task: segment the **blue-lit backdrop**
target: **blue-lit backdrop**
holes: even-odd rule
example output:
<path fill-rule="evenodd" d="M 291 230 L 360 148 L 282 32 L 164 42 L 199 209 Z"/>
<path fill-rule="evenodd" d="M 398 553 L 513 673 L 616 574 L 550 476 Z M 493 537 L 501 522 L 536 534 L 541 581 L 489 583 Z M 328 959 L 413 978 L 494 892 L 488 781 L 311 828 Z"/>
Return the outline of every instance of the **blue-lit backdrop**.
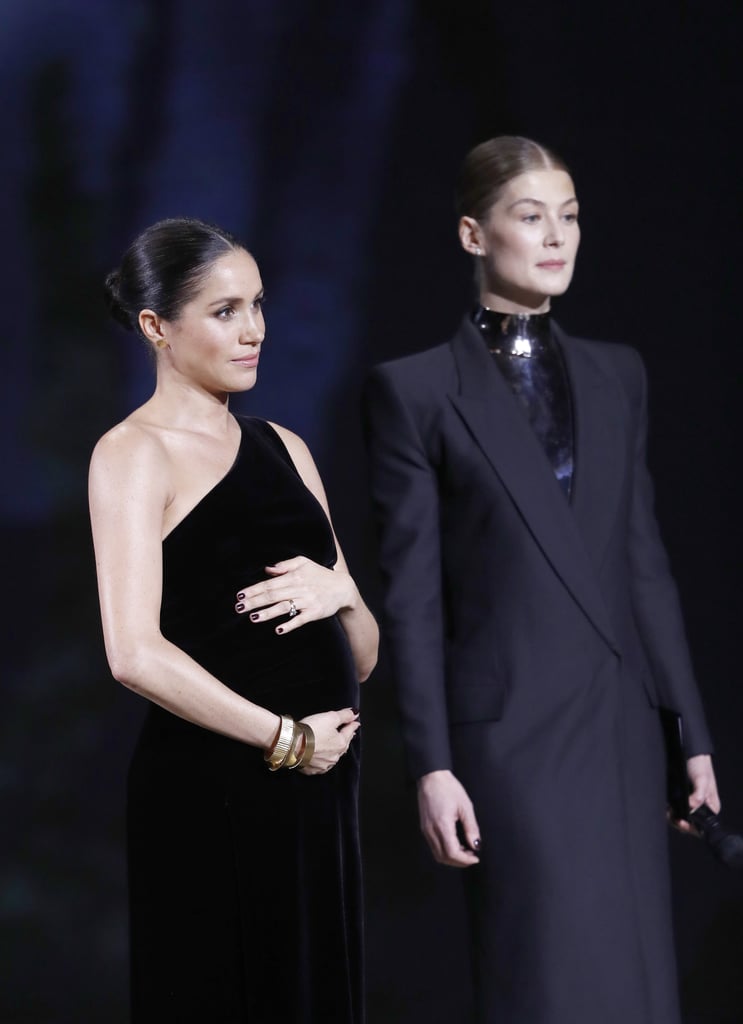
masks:
<path fill-rule="evenodd" d="M 743 826 L 739 742 L 743 704 L 736 676 L 740 605 L 735 575 L 740 361 L 737 281 L 742 261 L 738 230 L 741 8 L 733 3 L 663 2 L 640 8 L 534 3 L 298 0 L 5 0 L 0 11 L 0 208 L 3 233 L 3 394 L 0 410 L 4 584 L 0 790 L 3 803 L 0 1018 L 4 1024 L 56 1024 L 127 1020 L 125 889 L 122 836 L 124 774 L 142 706 L 110 679 L 103 656 L 86 510 L 86 463 L 96 438 L 150 393 L 152 368 L 140 342 L 110 324 L 101 301 L 101 280 L 133 235 L 156 218 L 184 213 L 214 220 L 241 236 L 258 259 L 267 289 L 268 338 L 258 386 L 235 407 L 282 422 L 305 436 L 322 468 L 342 545 L 372 601 L 377 594 L 358 414 L 358 392 L 370 363 L 441 341 L 453 330 L 471 296 L 470 270 L 456 243 L 451 184 L 464 151 L 482 138 L 504 131 L 533 135 L 563 153 L 574 170 L 581 202 L 584 239 L 576 281 L 555 312 L 573 333 L 632 342 L 647 358 L 652 390 L 652 455 L 661 521 L 677 572 L 697 664 L 718 745 L 718 769 L 729 819 Z M 460 1021 L 469 999 L 456 875 L 432 866 L 416 835 L 413 793 L 406 787 L 390 686 L 383 664 L 365 691 L 363 820 L 368 903 L 370 1024 Z M 688 1024 L 740 1024 L 743 891 L 694 844 L 673 840 L 679 943 Z"/>

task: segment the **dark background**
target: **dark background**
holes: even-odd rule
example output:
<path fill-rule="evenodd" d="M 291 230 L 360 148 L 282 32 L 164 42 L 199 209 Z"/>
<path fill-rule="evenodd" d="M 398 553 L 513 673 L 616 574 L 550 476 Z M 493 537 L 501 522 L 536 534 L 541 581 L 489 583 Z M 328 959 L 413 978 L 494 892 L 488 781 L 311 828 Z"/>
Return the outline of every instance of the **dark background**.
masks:
<path fill-rule="evenodd" d="M 627 5 L 532 3 L 311 0 L 4 0 L 0 14 L 0 203 L 3 240 L 2 552 L 5 640 L 2 646 L 0 905 L 0 1020 L 5 1024 L 123 1023 L 127 1018 L 125 884 L 122 839 L 125 770 L 143 706 L 110 678 L 103 655 L 86 506 L 86 466 L 95 439 L 150 393 L 151 370 L 142 345 L 107 322 L 99 282 L 133 235 L 156 218 L 183 213 L 215 220 L 243 237 L 259 261 L 267 288 L 269 333 L 258 388 L 233 406 L 296 428 L 311 445 L 328 487 L 336 526 L 352 568 L 373 603 L 378 599 L 358 415 L 358 394 L 366 368 L 375 361 L 440 342 L 452 332 L 472 295 L 470 266 L 458 247 L 452 203 L 452 179 L 465 150 L 493 133 L 529 134 L 558 150 L 572 167 L 582 205 L 583 244 L 574 286 L 554 307 L 569 332 L 633 343 L 646 357 L 652 389 L 651 460 L 657 483 L 659 516 L 679 581 L 692 647 L 717 745 L 717 766 L 727 819 L 743 828 L 740 740 L 743 703 L 734 653 L 741 625 L 738 589 L 740 506 L 733 481 L 739 465 L 740 343 L 741 7 L 735 0 Z M 370 1024 L 463 1022 L 468 1000 L 457 874 L 433 866 L 417 836 L 413 792 L 405 783 L 393 698 L 383 662 L 363 694 L 365 773 L 363 793 Z M 712 862 L 700 844 L 671 837 L 686 1024 L 743 1023 L 743 881 Z"/>

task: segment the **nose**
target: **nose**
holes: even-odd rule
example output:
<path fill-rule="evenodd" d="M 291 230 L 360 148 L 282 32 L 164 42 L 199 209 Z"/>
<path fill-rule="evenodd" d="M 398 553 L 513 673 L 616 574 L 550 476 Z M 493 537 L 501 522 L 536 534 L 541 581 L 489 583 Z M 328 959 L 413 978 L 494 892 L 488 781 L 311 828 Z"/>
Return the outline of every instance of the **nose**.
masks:
<path fill-rule="evenodd" d="M 565 239 L 563 225 L 561 219 L 553 217 L 548 220 L 544 241 L 545 246 L 560 248 L 565 244 Z"/>
<path fill-rule="evenodd" d="M 251 310 L 247 313 L 242 325 L 240 336 L 240 343 L 244 345 L 255 345 L 260 344 L 264 340 L 265 330 L 262 315 Z"/>

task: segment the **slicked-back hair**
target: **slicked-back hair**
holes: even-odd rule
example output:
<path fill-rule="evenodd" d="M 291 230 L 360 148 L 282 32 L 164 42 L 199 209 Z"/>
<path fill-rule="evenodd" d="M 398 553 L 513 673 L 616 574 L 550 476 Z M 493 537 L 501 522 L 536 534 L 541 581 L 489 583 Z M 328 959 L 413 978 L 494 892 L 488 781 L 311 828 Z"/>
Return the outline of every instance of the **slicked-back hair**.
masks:
<path fill-rule="evenodd" d="M 140 234 L 124 253 L 119 267 L 108 274 L 105 281 L 104 296 L 112 316 L 127 329 L 140 331 L 138 314 L 144 309 L 150 309 L 166 320 L 175 320 L 184 306 L 194 295 L 216 261 L 232 251 L 244 249 L 240 242 L 230 234 L 217 226 L 192 218 L 170 218 L 153 224 Z"/>
<path fill-rule="evenodd" d="M 466 156 L 459 174 L 456 191 L 456 207 L 458 217 L 469 216 L 481 223 L 485 221 L 491 208 L 508 182 L 521 174 L 529 171 L 554 169 L 570 172 L 562 159 L 542 145 L 525 137 L 504 135 L 492 138 L 474 147 Z"/>

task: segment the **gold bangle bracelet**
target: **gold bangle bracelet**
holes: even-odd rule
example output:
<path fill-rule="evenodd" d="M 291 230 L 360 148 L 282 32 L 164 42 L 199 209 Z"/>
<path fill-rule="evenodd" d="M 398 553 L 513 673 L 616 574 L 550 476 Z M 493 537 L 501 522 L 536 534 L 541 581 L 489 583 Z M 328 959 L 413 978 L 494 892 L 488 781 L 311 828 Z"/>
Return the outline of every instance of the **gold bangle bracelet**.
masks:
<path fill-rule="evenodd" d="M 295 768 L 299 763 L 300 758 L 297 754 L 297 750 L 300 745 L 300 741 L 303 737 L 304 733 L 299 723 L 294 722 L 293 736 L 288 754 L 281 767 L 289 769 Z"/>
<path fill-rule="evenodd" d="M 299 722 L 298 725 L 304 734 L 305 740 L 305 746 L 301 756 L 295 766 L 299 768 L 305 767 L 312 759 L 315 749 L 315 736 L 313 730 L 307 723 Z"/>
<path fill-rule="evenodd" d="M 291 749 L 295 725 L 294 720 L 289 716 L 281 715 L 281 724 L 278 738 L 275 743 L 272 749 L 264 754 L 264 761 L 269 765 L 269 770 L 274 771 L 278 770 L 284 764 Z"/>

